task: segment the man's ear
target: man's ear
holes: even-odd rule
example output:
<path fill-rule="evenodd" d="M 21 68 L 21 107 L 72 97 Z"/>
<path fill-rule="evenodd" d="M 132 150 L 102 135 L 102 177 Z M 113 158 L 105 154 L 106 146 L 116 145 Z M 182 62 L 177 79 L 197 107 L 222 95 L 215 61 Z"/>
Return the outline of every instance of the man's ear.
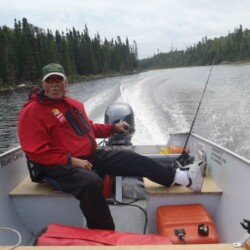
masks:
<path fill-rule="evenodd" d="M 65 88 L 69 87 L 68 86 L 68 80 L 66 78 L 65 83 Z"/>
<path fill-rule="evenodd" d="M 41 85 L 44 90 L 44 81 L 41 81 Z"/>

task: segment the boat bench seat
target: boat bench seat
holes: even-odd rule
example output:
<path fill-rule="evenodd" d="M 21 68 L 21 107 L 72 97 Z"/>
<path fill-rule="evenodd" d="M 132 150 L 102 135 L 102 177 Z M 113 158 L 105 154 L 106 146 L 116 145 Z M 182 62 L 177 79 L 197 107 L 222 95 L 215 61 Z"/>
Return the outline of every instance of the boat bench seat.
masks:
<path fill-rule="evenodd" d="M 28 177 L 20 183 L 10 194 L 12 196 L 53 196 L 57 195 L 66 196 L 71 196 L 63 192 L 58 191 L 51 183 L 37 183 L 31 182 L 30 178 Z M 158 184 L 151 182 L 146 178 L 144 178 L 145 185 L 146 187 L 146 191 L 148 194 L 152 194 L 156 192 L 157 194 L 162 193 L 166 194 L 167 193 L 171 194 L 182 193 L 188 194 L 193 192 L 184 187 L 178 186 L 174 186 L 170 188 L 167 188 Z M 167 165 L 171 165 L 175 159 L 180 155 L 178 154 L 174 154 L 164 155 L 156 153 L 155 154 L 151 154 L 144 152 L 136 152 L 155 160 L 156 161 Z M 122 194 L 122 184 L 123 176 L 115 176 L 115 198 L 118 202 L 122 202 L 123 199 Z M 204 185 L 204 191 L 207 190 L 210 192 L 212 189 L 212 192 L 218 191 L 218 189 L 214 189 L 214 185 L 213 185 L 211 180 L 205 180 Z M 190 160 L 194 160 L 194 155 L 190 155 Z M 152 149 L 150 146 L 149 148 L 151 151 Z M 208 189 L 206 189 L 208 183 Z"/>
<path fill-rule="evenodd" d="M 61 191 L 56 188 L 56 187 L 57 186 L 47 182 L 41 183 L 32 182 L 30 178 L 31 177 L 26 177 L 17 187 L 10 192 L 10 196 L 71 196 L 71 195 Z M 116 177 L 116 189 L 115 193 L 116 199 L 117 200 L 121 202 L 123 197 L 119 197 L 123 194 L 121 193 L 122 187 L 121 188 L 122 183 L 122 177 L 117 176 L 119 177 Z M 105 189 L 109 188 L 104 186 L 104 192 L 105 194 Z M 109 185 L 109 183 L 106 184 Z"/>
<path fill-rule="evenodd" d="M 56 190 L 51 184 L 47 183 L 36 183 L 31 181 L 30 177 L 26 177 L 19 185 L 10 192 L 10 196 L 70 196 L 72 195 Z"/>
<path fill-rule="evenodd" d="M 183 186 L 178 185 L 174 185 L 168 188 L 154 182 L 153 182 L 146 178 L 144 178 L 144 180 L 146 191 L 148 195 L 187 195 L 194 194 L 194 192 L 187 188 Z M 196 195 L 201 194 L 222 194 L 222 191 L 216 183 L 208 176 L 207 175 L 204 179 L 203 185 L 202 189 L 200 193 L 195 193 Z"/>
<path fill-rule="evenodd" d="M 10 196 L 14 196 L 25 195 L 29 196 L 33 195 L 42 196 L 51 196 L 58 195 L 69 196 L 69 194 L 56 190 L 53 186 L 48 183 L 38 183 L 32 182 L 28 176 L 14 189 L 10 192 Z M 161 185 L 153 182 L 146 178 L 144 178 L 145 188 L 148 195 L 186 195 L 195 194 L 190 190 L 185 187 L 176 185 L 175 185 L 168 188 Z M 203 187 L 201 193 L 195 193 L 196 195 L 203 194 L 222 194 L 222 191 L 217 185 L 211 178 L 207 176 L 204 179 Z"/>

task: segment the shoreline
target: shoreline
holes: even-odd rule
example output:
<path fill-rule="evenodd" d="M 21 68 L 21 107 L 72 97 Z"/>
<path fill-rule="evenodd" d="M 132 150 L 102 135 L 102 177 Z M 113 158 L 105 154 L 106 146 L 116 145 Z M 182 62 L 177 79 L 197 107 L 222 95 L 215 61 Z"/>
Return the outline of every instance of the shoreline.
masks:
<path fill-rule="evenodd" d="M 151 70 L 157 70 L 157 68 L 149 68 L 151 69 L 144 70 L 140 70 L 122 73 L 116 73 L 102 74 L 85 76 L 84 74 L 83 76 L 77 75 L 72 75 L 68 77 L 69 82 L 73 83 L 75 82 L 84 81 L 88 81 L 102 79 L 110 77 L 123 76 L 127 75 L 136 74 L 146 71 Z M 19 83 L 19 84 L 14 86 L 10 86 L 6 88 L 0 87 L 0 94 L 11 94 L 15 91 L 13 90 L 22 89 L 31 89 L 31 88 L 40 84 L 40 80 L 35 80 L 34 83 L 30 82 L 23 83 Z M 223 61 L 215 65 L 241 65 L 250 64 L 250 60 L 243 61 L 245 60 L 241 60 L 239 61 L 233 62 L 227 61 Z M 195 67 L 193 66 L 186 66 L 189 67 Z M 165 68 L 161 68 L 159 69 L 163 69 Z"/>
<path fill-rule="evenodd" d="M 98 74 L 100 75 L 81 76 L 69 76 L 68 80 L 70 84 L 71 83 L 83 81 L 89 81 L 107 78 L 110 77 L 124 76 L 128 75 L 137 74 L 141 72 L 142 71 L 132 71 L 134 72 L 120 73 L 113 73 L 102 75 Z M 40 82 L 36 84 L 35 82 L 39 82 L 38 81 L 34 81 L 34 83 L 30 82 L 22 83 L 19 84 L 15 86 L 11 86 L 6 88 L 0 88 L 0 94 L 8 94 L 6 95 L 12 94 L 15 90 L 20 89 L 30 89 L 40 84 Z"/>

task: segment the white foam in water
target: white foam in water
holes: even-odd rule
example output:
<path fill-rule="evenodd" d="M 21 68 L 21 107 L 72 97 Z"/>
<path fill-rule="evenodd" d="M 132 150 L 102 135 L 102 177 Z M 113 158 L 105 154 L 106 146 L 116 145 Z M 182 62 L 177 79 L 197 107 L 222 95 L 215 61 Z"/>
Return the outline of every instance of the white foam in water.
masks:
<path fill-rule="evenodd" d="M 152 80 L 153 76 L 140 80 L 131 82 L 127 79 L 120 82 L 120 94 L 114 102 L 124 102 L 130 105 L 134 113 L 136 131 L 132 139 L 132 144 L 142 145 L 147 144 L 151 145 L 156 144 L 165 144 L 168 140 L 170 132 L 177 131 L 186 131 L 189 126 L 178 103 L 170 104 L 166 102 L 165 98 L 158 103 L 151 103 L 153 102 L 151 93 L 147 93 L 147 82 Z M 112 89 L 109 89 L 88 99 L 85 103 L 85 107 L 88 114 L 94 121 L 102 123 L 104 119 L 104 114 L 93 115 L 98 107 L 103 105 L 105 101 L 109 100 L 112 95 Z M 167 113 L 168 113 L 171 118 L 171 125 L 166 121 L 164 117 L 161 117 L 157 111 L 157 105 L 160 105 L 162 110 Z"/>
<path fill-rule="evenodd" d="M 134 113 L 136 133 L 134 135 L 132 141 L 135 144 L 163 144 L 167 142 L 167 133 L 162 133 L 157 122 L 159 118 L 155 114 L 154 107 L 151 103 L 148 95 L 143 91 L 144 85 L 150 78 L 149 77 L 139 81 L 135 82 L 132 84 L 127 84 L 125 83 L 121 84 L 121 96 L 118 100 L 128 103 L 132 108 Z"/>
<path fill-rule="evenodd" d="M 110 91 L 108 90 L 106 91 L 105 91 L 88 99 L 84 104 L 86 111 L 87 112 L 89 117 L 91 117 L 91 113 L 93 113 L 96 109 L 98 106 L 102 105 L 104 100 L 109 98 L 110 94 Z M 100 117 L 93 117 L 95 118 L 94 122 L 98 122 L 102 123 L 103 121 L 103 116 L 98 116 Z"/>
<path fill-rule="evenodd" d="M 164 101 L 162 105 L 163 110 L 164 110 L 171 116 L 171 120 L 172 120 L 174 126 L 170 128 L 170 130 L 177 131 L 186 131 L 189 129 L 189 125 L 190 126 L 186 120 L 182 110 L 181 109 L 179 104 L 177 103 L 170 105 L 166 105 Z"/>

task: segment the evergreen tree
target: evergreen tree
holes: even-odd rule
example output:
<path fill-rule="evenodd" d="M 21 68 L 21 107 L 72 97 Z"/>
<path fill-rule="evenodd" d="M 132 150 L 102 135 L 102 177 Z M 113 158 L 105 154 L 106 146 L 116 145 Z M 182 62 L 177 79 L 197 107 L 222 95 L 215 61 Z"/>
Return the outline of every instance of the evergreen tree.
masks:
<path fill-rule="evenodd" d="M 14 61 L 14 57 L 12 48 L 13 44 L 13 30 L 9 29 L 7 26 L 3 26 L 0 30 L 0 78 L 0 82 L 4 87 L 8 87 L 14 83 L 15 79 L 15 67 L 13 61 Z"/>
<path fill-rule="evenodd" d="M 225 61 L 234 62 L 238 60 L 250 60 L 250 31 L 246 29 L 244 32 L 241 24 L 239 28 L 235 28 L 233 33 L 229 32 L 227 37 L 223 37 L 211 39 L 209 39 L 205 36 L 202 40 L 195 45 L 189 47 L 184 51 L 171 51 L 168 53 L 162 53 L 155 55 L 151 58 L 145 59 L 140 61 L 140 66 L 142 69 L 147 68 L 158 68 L 171 67 L 190 66 L 207 65 L 212 63 L 214 58 L 216 59 L 216 64 Z"/>
<path fill-rule="evenodd" d="M 94 38 L 93 43 L 92 41 L 92 46 L 93 50 L 97 68 L 97 72 L 96 72 L 97 74 L 102 73 L 103 63 L 104 65 L 104 60 L 102 50 L 102 43 L 99 33 L 97 33 Z"/>
<path fill-rule="evenodd" d="M 23 17 L 22 21 L 14 20 L 14 30 L 5 26 L 0 27 L 0 85 L 4 86 L 13 85 L 22 82 L 32 82 L 40 79 L 41 75 L 41 69 L 45 64 L 53 62 L 61 63 L 64 67 L 67 75 L 85 75 L 115 72 L 133 70 L 137 65 L 137 46 L 134 40 L 133 48 L 130 48 L 128 39 L 123 43 L 119 35 L 114 43 L 113 38 L 110 42 L 105 38 L 103 43 L 98 32 L 93 39 L 90 38 L 87 25 L 85 25 L 83 33 L 81 33 L 74 28 L 70 30 L 67 29 L 65 34 L 56 30 L 54 35 L 51 30 L 47 29 L 46 31 L 29 23 L 27 19 Z"/>

